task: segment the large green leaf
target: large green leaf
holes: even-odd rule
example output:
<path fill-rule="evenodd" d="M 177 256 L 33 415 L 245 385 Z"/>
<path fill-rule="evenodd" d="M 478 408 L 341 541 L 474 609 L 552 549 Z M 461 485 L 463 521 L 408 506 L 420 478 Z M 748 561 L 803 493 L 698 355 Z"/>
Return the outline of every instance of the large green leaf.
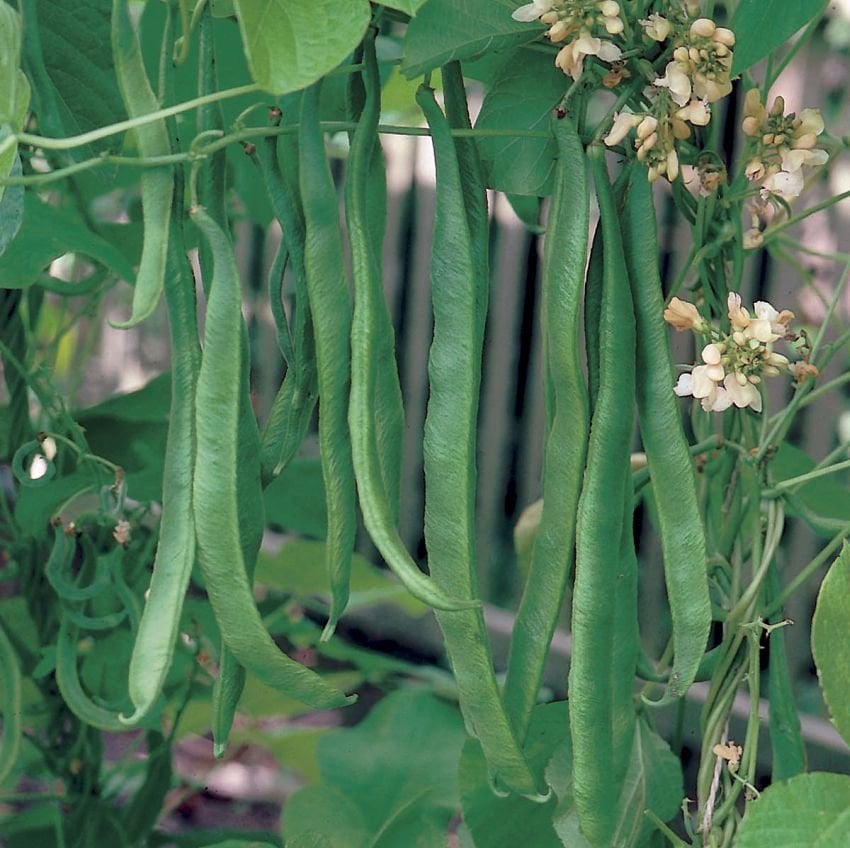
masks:
<path fill-rule="evenodd" d="M 682 770 L 679 760 L 675 757 L 666 743 L 646 722 L 639 721 L 634 737 L 631 758 L 619 806 L 619 818 L 613 843 L 619 846 L 642 846 L 655 828 L 651 820 L 644 814 L 645 809 L 652 810 L 661 821 L 669 821 L 678 813 L 684 795 Z"/>
<path fill-rule="evenodd" d="M 850 522 L 850 491 L 834 475 L 820 477 L 796 487 L 788 495 L 788 512 L 793 515 L 798 515 L 805 520 L 814 531 L 825 537 L 832 537 L 840 527 Z M 784 442 L 771 462 L 771 469 L 776 483 L 805 474 L 814 469 L 815 463 L 805 452 L 788 443 Z"/>
<path fill-rule="evenodd" d="M 480 744 L 475 740 L 469 740 L 464 747 L 459 769 L 459 778 L 464 820 L 472 835 L 476 848 L 513 848 L 520 845 L 528 845 L 537 848 L 562 848 L 562 844 L 552 820 L 563 806 L 572 808 L 571 796 L 565 800 L 554 795 L 545 803 L 539 804 L 514 794 L 503 797 L 493 793 Z M 536 707 L 533 713 L 525 748 L 530 766 L 541 774 L 549 760 L 564 766 L 563 781 L 557 781 L 565 789 L 571 782 L 571 752 L 568 711 L 566 701 Z M 589 848 L 589 843 L 579 834 L 576 827 L 577 841 L 569 843 L 574 848 Z M 547 768 L 547 779 L 554 784 L 553 776 Z"/>
<path fill-rule="evenodd" d="M 254 80 L 266 91 L 277 94 L 298 90 L 312 83 L 341 63 L 360 41 L 370 20 L 369 0 L 235 0 L 234 5 L 240 25 L 244 48 Z"/>
<path fill-rule="evenodd" d="M 810 773 L 797 776 L 784 783 L 777 783 L 767 788 L 756 801 L 750 804 L 741 824 L 735 848 L 762 848 L 772 845 L 788 848 L 836 848 L 850 844 L 850 776 L 828 773 Z"/>
<path fill-rule="evenodd" d="M 380 5 L 399 10 L 411 16 L 415 15 L 418 10 L 427 0 L 375 0 Z"/>
<path fill-rule="evenodd" d="M 445 840 L 445 829 L 458 801 L 456 766 L 465 734 L 462 720 L 456 708 L 422 690 L 400 690 L 385 697 L 356 728 L 328 733 L 319 742 L 317 753 L 323 784 L 298 791 L 287 803 L 284 813 L 284 833 L 287 843 L 299 844 L 309 836 L 333 848 L 354 848 L 404 846 L 428 848 Z"/>
<path fill-rule="evenodd" d="M 162 483 L 170 401 L 170 373 L 165 373 L 156 377 L 139 391 L 115 396 L 96 406 L 75 412 L 75 417 L 84 428 L 92 451 L 124 469 L 128 493 L 133 499 L 141 501 L 161 501 Z"/>
<path fill-rule="evenodd" d="M 95 260 L 108 268 L 124 279 L 133 280 L 135 276 L 133 269 L 119 250 L 87 227 L 76 214 L 43 202 L 33 193 L 27 192 L 24 203 L 24 216 L 20 231 L 0 259 L 0 288 L 25 288 L 37 282 L 45 268 L 54 260 L 66 253 L 80 254 Z"/>
<path fill-rule="evenodd" d="M 533 40 L 541 34 L 541 29 L 512 19 L 511 14 L 516 5 L 508 0 L 428 0 L 411 21 L 407 31 L 402 69 L 408 78 L 419 76 L 452 60 L 478 57 L 486 52 L 510 49 Z"/>
<path fill-rule="evenodd" d="M 67 135 L 73 135 L 116 122 L 126 117 L 115 77 L 110 35 L 111 0 L 78 0 L 72 4 L 59 0 L 37 0 L 36 4 L 44 67 L 53 88 L 57 116 Z M 105 140 L 93 146 L 96 151 L 114 144 L 114 140 Z"/>
<path fill-rule="evenodd" d="M 731 71 L 733 76 L 740 74 L 780 46 L 806 24 L 821 13 L 827 4 L 827 0 L 796 0 L 792 2 L 785 0 L 740 0 L 729 24 L 736 36 L 733 64 Z"/>
<path fill-rule="evenodd" d="M 325 543 L 308 540 L 294 540 L 286 544 L 274 555 L 261 552 L 258 559 L 255 581 L 268 587 L 304 597 L 314 596 L 331 597 L 325 565 Z M 429 611 L 428 607 L 413 597 L 388 572 L 378 568 L 358 554 L 354 554 L 352 562 L 349 609 L 381 603 L 392 602 L 401 605 L 411 616 L 423 615 Z"/>
<path fill-rule="evenodd" d="M 520 50 L 509 60 L 505 62 L 485 98 L 475 127 L 481 130 L 517 129 L 520 134 L 506 137 L 479 138 L 479 148 L 487 173 L 487 182 L 490 187 L 510 194 L 543 196 L 550 193 L 556 148 L 553 137 L 531 138 L 521 135 L 522 130 L 548 131 L 550 115 L 563 96 L 567 87 L 567 78 L 552 63 L 546 54 Z"/>
<path fill-rule="evenodd" d="M 850 546 L 845 542 L 841 553 L 831 567 L 820 588 L 812 626 L 812 649 L 823 694 L 834 724 L 846 742 L 850 743 L 850 644 Z"/>

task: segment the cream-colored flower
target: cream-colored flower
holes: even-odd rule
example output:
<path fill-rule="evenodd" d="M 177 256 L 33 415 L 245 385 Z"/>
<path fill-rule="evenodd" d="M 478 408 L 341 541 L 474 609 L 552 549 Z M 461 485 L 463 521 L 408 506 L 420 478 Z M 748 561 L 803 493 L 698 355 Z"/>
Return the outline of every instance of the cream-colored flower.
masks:
<path fill-rule="evenodd" d="M 724 380 L 724 386 L 732 402 L 739 408 L 744 408 L 749 407 L 759 413 L 762 409 L 762 398 L 760 393 L 756 387 L 740 373 L 733 373 L 726 376 Z"/>
<path fill-rule="evenodd" d="M 533 0 L 533 2 L 519 7 L 512 12 L 512 19 L 522 22 L 532 22 L 537 20 L 552 9 L 554 5 L 554 0 Z"/>
<path fill-rule="evenodd" d="M 673 326 L 677 331 L 692 330 L 700 331 L 705 324 L 704 320 L 698 311 L 695 305 L 687 301 L 682 300 L 674 296 L 671 299 L 663 314 L 664 320 Z"/>
<path fill-rule="evenodd" d="M 585 56 L 593 55 L 607 62 L 620 60 L 622 54 L 619 47 L 610 42 L 592 36 L 586 32 L 582 32 L 578 38 L 564 46 L 556 56 L 555 63 L 562 71 L 573 79 L 578 79 L 581 75 Z"/>
<path fill-rule="evenodd" d="M 734 292 L 730 292 L 727 297 L 727 302 L 728 316 L 734 330 L 744 331 L 750 323 L 750 316 L 748 310 L 741 305 L 741 299 L 740 294 Z"/>
<path fill-rule="evenodd" d="M 648 19 L 643 19 L 639 21 L 644 30 L 644 33 L 651 39 L 658 42 L 664 42 L 672 31 L 672 23 L 658 13 L 651 13 Z"/>
<path fill-rule="evenodd" d="M 602 141 L 608 146 L 613 146 L 623 141 L 630 131 L 640 123 L 642 119 L 641 116 L 626 112 L 621 112 L 615 114 L 611 129 Z"/>
<path fill-rule="evenodd" d="M 707 126 L 710 121 L 711 113 L 711 109 L 709 103 L 705 100 L 693 99 L 684 107 L 680 109 L 675 113 L 676 117 L 683 121 L 687 121 L 695 126 Z"/>
<path fill-rule="evenodd" d="M 690 102 L 692 91 L 692 85 L 690 73 L 690 67 L 688 63 L 674 60 L 667 64 L 664 76 L 655 80 L 653 84 L 657 87 L 663 87 L 668 89 L 673 100 L 678 106 L 683 107 Z"/>

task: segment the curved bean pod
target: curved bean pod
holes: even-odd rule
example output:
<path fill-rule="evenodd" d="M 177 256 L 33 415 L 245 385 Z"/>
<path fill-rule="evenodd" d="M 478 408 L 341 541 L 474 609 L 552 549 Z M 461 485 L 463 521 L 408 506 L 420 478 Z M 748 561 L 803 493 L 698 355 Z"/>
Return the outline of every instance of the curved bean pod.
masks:
<path fill-rule="evenodd" d="M 0 785 L 9 776 L 17 761 L 21 738 L 22 696 L 22 685 L 20 667 L 17 653 L 8 637 L 2 624 L 0 624 L 0 714 L 3 718 L 2 737 L 0 741 Z"/>
<path fill-rule="evenodd" d="M 387 339 L 381 340 L 381 335 L 392 331 L 383 301 L 383 292 L 373 240 L 369 231 L 368 174 L 367 168 L 376 139 L 378 107 L 374 94 L 374 85 L 370 84 L 368 100 L 352 144 L 346 192 L 346 209 L 352 250 L 355 303 L 351 334 L 351 390 L 349 418 L 353 458 L 361 509 L 369 535 L 384 559 L 412 595 L 433 607 L 445 609 L 467 608 L 470 602 L 445 596 L 433 581 L 419 570 L 400 538 L 395 523 L 395 509 L 390 503 L 385 472 L 381 464 L 376 418 L 379 407 L 376 400 L 379 368 L 394 367 L 394 353 L 392 364 L 387 355 Z M 367 74 L 377 75 L 374 53 L 370 50 L 365 59 Z"/>
<path fill-rule="evenodd" d="M 438 176 L 432 269 L 432 297 L 434 313 L 434 336 L 429 356 L 430 393 L 424 432 L 425 498 L 425 536 L 432 579 L 449 595 L 477 602 L 475 535 L 475 443 L 481 363 L 481 311 L 486 312 L 489 280 L 477 277 L 451 127 L 434 99 L 434 91 L 421 85 L 415 97 L 430 127 Z M 503 705 L 495 677 L 481 609 L 436 612 L 457 683 L 460 704 L 469 732 L 479 738 L 492 780 L 519 794 L 542 800 L 537 780 L 527 763 Z"/>
<path fill-rule="evenodd" d="M 555 186 L 548 221 L 543 262 L 541 307 L 547 372 L 550 376 L 551 394 L 547 418 L 551 421 L 545 441 L 542 515 L 532 554 L 530 569 L 513 630 L 504 693 L 505 705 L 519 739 L 524 739 L 538 692 L 548 651 L 560 611 L 573 560 L 575 540 L 575 518 L 584 470 L 589 428 L 588 394 L 580 360 L 581 304 L 588 246 L 589 190 L 584 153 L 578 134 L 569 119 L 553 120 L 553 130 L 558 146 Z"/>
<path fill-rule="evenodd" d="M 126 322 L 114 323 L 115 327 L 126 328 L 138 324 L 151 314 L 158 304 L 164 286 L 168 249 L 169 224 L 174 186 L 173 171 L 170 167 L 144 169 L 140 177 L 144 231 L 143 249 L 136 279 L 131 316 Z M 127 0 L 113 0 L 111 23 L 112 48 L 119 89 L 130 119 L 159 110 L 160 105 L 147 79 L 140 44 L 127 10 Z M 133 131 L 141 157 L 150 157 L 171 154 L 171 147 L 165 120 L 159 120 L 144 124 Z"/>
<path fill-rule="evenodd" d="M 172 663 L 184 600 L 194 561 L 196 548 L 192 498 L 192 486 L 195 457 L 195 391 L 200 362 L 194 280 L 185 255 L 180 249 L 183 234 L 175 217 L 170 225 L 175 229 L 169 242 L 169 270 L 165 293 L 172 347 L 171 401 L 164 467 L 162 513 L 149 593 L 143 609 L 129 667 L 129 694 L 134 707 L 133 715 L 121 718 L 129 725 L 136 724 L 149 714 L 159 696 Z"/>
<path fill-rule="evenodd" d="M 245 340 L 241 307 L 241 288 L 232 247 L 226 233 L 198 206 L 189 212 L 211 247 L 215 268 L 207 306 L 204 349 L 198 380 L 196 398 L 197 455 L 193 484 L 193 507 L 199 559 L 210 601 L 226 644 L 240 664 L 266 684 L 317 709 L 346 705 L 353 700 L 323 680 L 320 676 L 280 651 L 263 625 L 253 599 L 240 537 L 240 501 L 238 479 L 239 451 L 240 387 Z"/>
<path fill-rule="evenodd" d="M 603 247 L 603 283 L 599 317 L 599 386 L 592 417 L 584 482 L 578 506 L 576 537 L 576 563 L 572 610 L 573 649 L 569 674 L 569 692 L 575 800 L 581 826 L 591 845 L 608 848 L 615 828 L 624 772 L 620 767 L 621 716 L 632 704 L 623 705 L 624 693 L 611 676 L 617 665 L 619 647 L 613 644 L 618 631 L 617 612 L 624 600 L 618 586 L 622 569 L 620 561 L 633 422 L 635 333 L 631 297 L 623 253 L 616 205 L 602 148 L 593 145 L 588 152 L 600 213 Z"/>
<path fill-rule="evenodd" d="M 324 137 L 319 121 L 319 84 L 303 92 L 299 133 L 300 165 L 300 185 L 305 221 L 305 263 L 307 286 L 315 336 L 318 371 L 319 403 L 319 442 L 327 512 L 326 559 L 332 598 L 329 620 L 323 638 L 329 637 L 348 600 L 351 560 L 356 532 L 356 493 L 347 415 L 349 397 L 351 309 L 350 295 L 344 271 L 343 252 L 336 193 L 324 151 Z"/>
<path fill-rule="evenodd" d="M 674 659 L 667 690 L 668 698 L 681 698 L 693 682 L 707 644 L 711 622 L 707 569 L 706 540 L 697 498 L 695 471 L 682 426 L 677 400 L 672 390 L 675 380 L 668 342 L 667 328 L 662 316 L 665 305 L 659 273 L 656 222 L 651 186 L 641 168 L 634 168 L 631 178 L 622 216 L 625 254 L 632 290 L 637 326 L 637 403 L 641 435 L 654 485 L 668 597 L 673 627 Z"/>
<path fill-rule="evenodd" d="M 80 682 L 77 667 L 77 645 L 79 634 L 77 625 L 68 618 L 67 614 L 63 614 L 59 628 L 57 643 L 55 672 L 56 682 L 65 703 L 71 711 L 83 722 L 99 729 L 111 732 L 120 732 L 126 730 L 126 723 L 121 715 L 97 704 L 85 693 Z"/>

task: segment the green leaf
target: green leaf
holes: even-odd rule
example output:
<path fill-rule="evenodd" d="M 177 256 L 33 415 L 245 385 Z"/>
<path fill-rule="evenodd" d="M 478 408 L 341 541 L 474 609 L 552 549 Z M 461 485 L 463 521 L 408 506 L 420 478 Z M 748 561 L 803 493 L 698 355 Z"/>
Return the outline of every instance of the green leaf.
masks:
<path fill-rule="evenodd" d="M 325 543 L 316 541 L 296 540 L 286 543 L 274 556 L 261 552 L 258 559 L 255 581 L 271 588 L 304 597 L 315 596 L 330 598 L 330 592 L 325 565 Z M 389 572 L 378 568 L 363 557 L 355 553 L 352 560 L 349 609 L 381 603 L 392 602 L 402 606 L 411 616 L 423 615 L 429 611 L 428 607 L 411 596 L 404 587 L 395 580 Z"/>
<path fill-rule="evenodd" d="M 811 773 L 799 775 L 784 783 L 774 784 L 766 789 L 757 800 L 749 805 L 739 830 L 735 848 L 762 848 L 769 845 L 780 845 L 784 848 L 833 848 L 850 844 L 850 776 L 830 773 Z"/>
<path fill-rule="evenodd" d="M 274 481 L 264 491 L 266 518 L 268 524 L 279 527 L 290 532 L 317 539 L 325 539 L 327 531 L 327 525 L 324 492 L 320 461 L 316 459 L 297 459 L 292 461 Z"/>
<path fill-rule="evenodd" d="M 161 494 L 170 400 L 170 373 L 165 373 L 156 377 L 138 391 L 112 397 L 99 405 L 75 412 L 75 418 L 85 429 L 88 442 L 93 452 L 123 468 L 128 492 L 133 499 L 140 501 L 161 501 Z"/>
<path fill-rule="evenodd" d="M 803 518 L 817 534 L 831 538 L 840 527 L 850 522 L 850 492 L 846 486 L 841 484 L 836 475 L 817 478 L 794 488 L 786 497 L 789 513 Z M 809 473 L 815 466 L 815 462 L 802 450 L 786 442 L 781 446 L 771 463 L 775 483 Z"/>
<path fill-rule="evenodd" d="M 265 90 L 274 94 L 282 94 L 306 87 L 339 65 L 360 41 L 370 20 L 369 0 L 233 0 L 242 35 L 243 45 L 254 80 Z"/>
<path fill-rule="evenodd" d="M 66 209 L 61 209 L 43 202 L 32 192 L 28 192 L 25 197 L 23 222 L 19 233 L 0 259 L 0 287 L 11 288 L 25 288 L 37 282 L 45 268 L 55 259 L 67 253 L 79 254 L 95 260 L 110 269 L 125 280 L 133 280 L 135 276 L 133 269 L 118 249 L 88 228 L 76 214 Z"/>
<path fill-rule="evenodd" d="M 517 51 L 511 60 L 506 61 L 484 99 L 475 127 L 484 130 L 502 130 L 506 129 L 548 131 L 550 115 L 567 90 L 567 78 L 551 62 L 546 54 Z M 487 182 L 490 187 L 510 194 L 540 196 L 550 194 L 556 148 L 553 137 L 533 138 L 517 136 L 479 138 L 479 149 L 487 174 Z"/>
<path fill-rule="evenodd" d="M 792 4 L 784 0 L 740 0 L 729 24 L 736 37 L 731 75 L 737 76 L 776 49 L 823 11 L 827 4 L 827 0 L 798 0 Z"/>
<path fill-rule="evenodd" d="M 402 70 L 408 78 L 419 76 L 455 59 L 475 58 L 486 52 L 511 49 L 534 40 L 542 33 L 541 29 L 512 19 L 511 14 L 516 5 L 504 0 L 428 0 L 409 24 L 405 42 L 405 53 L 402 64 Z"/>
<path fill-rule="evenodd" d="M 427 0 L 376 0 L 377 4 L 398 10 L 411 16 L 415 15 Z"/>
<path fill-rule="evenodd" d="M 545 228 L 540 224 L 540 209 L 541 203 L 539 198 L 535 196 L 508 194 L 506 197 L 515 213 L 525 227 L 532 233 L 537 234 L 541 234 L 545 232 Z"/>
<path fill-rule="evenodd" d="M 306 834 L 320 834 L 332 848 L 388 848 L 392 845 L 429 847 L 438 843 L 433 834 L 443 834 L 458 801 L 456 767 L 465 733 L 462 720 L 456 708 L 419 689 L 398 690 L 384 698 L 356 728 L 329 733 L 320 740 L 317 753 L 324 783 L 299 791 L 288 800 L 284 813 L 284 833 L 287 841 L 304 838 Z"/>
<path fill-rule="evenodd" d="M 15 519 L 24 535 L 40 537 L 46 532 L 47 524 L 54 515 L 58 514 L 65 505 L 80 495 L 95 490 L 95 480 L 90 467 L 79 468 L 72 473 L 52 480 L 46 485 L 39 487 L 28 486 L 20 488 L 15 506 Z"/>
<path fill-rule="evenodd" d="M 36 5 L 44 66 L 47 75 L 54 88 L 53 95 L 58 118 L 67 135 L 75 135 L 122 120 L 126 115 L 116 82 L 110 35 L 111 0 L 82 0 L 69 4 L 63 0 L 37 0 Z M 108 148 L 114 141 L 106 139 L 91 146 L 96 151 Z"/>
<path fill-rule="evenodd" d="M 670 821 L 679 811 L 684 792 L 681 765 L 666 743 L 646 722 L 639 721 L 634 738 L 630 761 L 619 806 L 620 816 L 615 833 L 615 845 L 632 846 L 642 845 L 655 828 L 651 820 L 644 815 L 644 810 L 652 810 L 661 821 Z"/>
<path fill-rule="evenodd" d="M 0 5 L 0 55 L 3 59 L 0 63 L 0 125 L 10 124 L 19 129 L 17 122 L 19 96 L 18 94 L 21 47 L 21 20 L 17 12 L 5 2 Z"/>
<path fill-rule="evenodd" d="M 16 236 L 19 231 L 23 220 L 25 191 L 23 186 L 13 186 L 0 187 L 2 194 L 0 201 L 0 256 L 4 253 L 9 244 Z M 20 176 L 22 172 L 20 158 L 16 151 L 13 154 L 13 164 L 9 173 L 13 176 Z M 0 172 L 4 169 L 0 163 Z"/>
<path fill-rule="evenodd" d="M 572 780 L 568 708 L 565 701 L 536 707 L 533 713 L 524 751 L 533 770 L 541 773 L 550 759 L 555 763 L 555 772 L 547 768 L 546 777 L 556 794 L 561 788 L 564 798 L 553 795 L 547 803 L 540 804 L 513 794 L 503 797 L 495 794 L 491 787 L 483 754 L 479 742 L 469 739 L 464 747 L 459 768 L 459 779 L 464 820 L 472 835 L 476 848 L 514 848 L 519 845 L 528 845 L 537 848 L 562 848 L 563 843 L 575 848 L 590 848 L 575 827 L 576 842 L 562 843 L 553 820 L 560 810 L 573 809 L 569 788 Z"/>
<path fill-rule="evenodd" d="M 850 545 L 845 542 L 841 553 L 832 565 L 820 588 L 812 624 L 812 651 L 817 668 L 820 685 L 834 724 L 844 740 L 850 744 L 850 666 Z"/>

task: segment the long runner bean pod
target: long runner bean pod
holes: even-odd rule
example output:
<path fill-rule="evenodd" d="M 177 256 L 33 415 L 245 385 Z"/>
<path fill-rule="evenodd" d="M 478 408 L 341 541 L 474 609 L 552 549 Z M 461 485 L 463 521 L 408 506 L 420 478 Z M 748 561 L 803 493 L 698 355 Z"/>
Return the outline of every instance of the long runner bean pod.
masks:
<path fill-rule="evenodd" d="M 271 205 L 282 231 L 281 250 L 285 250 L 295 283 L 295 312 L 292 329 L 285 325 L 280 287 L 282 276 L 271 280 L 269 293 L 278 333 L 290 333 L 292 352 L 282 384 L 274 401 L 262 435 L 261 461 L 263 482 L 268 483 L 283 470 L 295 455 L 306 436 L 317 400 L 317 375 L 315 342 L 308 301 L 304 248 L 305 228 L 296 174 L 288 176 L 280 166 L 278 139 L 270 138 L 258 144 L 257 157 Z M 281 145 L 287 155 L 297 160 L 298 149 L 296 140 L 288 136 Z"/>
<path fill-rule="evenodd" d="M 366 233 L 372 241 L 368 249 L 373 261 L 371 276 L 374 288 L 371 316 L 373 322 L 375 367 L 374 404 L 375 428 L 378 455 L 387 503 L 393 525 L 398 525 L 399 518 L 402 464 L 404 445 L 404 408 L 396 354 L 394 328 L 383 290 L 382 250 L 386 231 L 387 211 L 386 173 L 381 145 L 377 139 L 377 123 L 379 118 L 381 85 L 375 53 L 375 32 L 370 30 L 363 42 L 361 60 L 365 68 L 360 77 L 352 77 L 349 101 L 360 104 L 359 121 L 363 122 L 373 135 L 370 154 L 367 160 L 365 152 L 356 169 L 367 169 L 366 178 L 359 172 L 355 179 L 366 182 L 357 189 L 361 193 L 358 228 L 360 234 Z M 355 160 L 349 159 L 349 176 L 354 176 Z M 364 130 L 364 147 L 370 143 Z M 347 204 L 346 218 L 350 220 Z M 360 90 L 355 84 L 360 81 Z"/>
<path fill-rule="evenodd" d="M 168 255 L 169 224 L 174 184 L 172 168 L 168 167 L 144 169 L 140 177 L 144 231 L 142 254 L 136 278 L 131 317 L 126 321 L 114 325 L 124 328 L 138 324 L 151 314 L 158 304 L 164 285 Z M 130 118 L 136 118 L 160 110 L 160 105 L 148 81 L 138 37 L 128 14 L 127 0 L 113 0 L 111 23 L 112 47 L 119 90 Z M 151 157 L 171 154 L 171 147 L 165 121 L 160 120 L 147 123 L 133 130 L 141 157 Z"/>
<path fill-rule="evenodd" d="M 455 137 L 454 142 L 457 155 L 459 175 L 464 196 L 464 209 L 471 237 L 472 259 L 480 280 L 489 281 L 489 217 L 483 168 L 475 139 L 471 137 Z M 441 67 L 441 73 L 446 117 L 453 129 L 471 130 L 472 126 L 469 113 L 460 61 L 452 61 Z M 480 288 L 485 300 L 483 308 L 479 309 L 478 329 L 483 339 L 487 317 L 486 299 L 489 295 L 489 284 Z"/>
<path fill-rule="evenodd" d="M 676 397 L 671 388 L 675 382 L 666 326 L 663 320 L 664 301 L 659 271 L 655 210 L 650 185 L 642 168 L 634 168 L 623 208 L 623 237 L 637 324 L 637 403 L 641 436 L 653 482 L 661 539 L 668 599 L 672 617 L 674 656 L 667 692 L 669 698 L 682 697 L 693 681 L 707 644 L 711 622 L 707 569 L 706 540 L 697 498 L 695 471 L 682 426 Z"/>
<path fill-rule="evenodd" d="M 299 133 L 299 176 L 305 223 L 305 245 L 304 254 L 308 294 L 315 336 L 318 371 L 319 405 L 319 441 L 327 514 L 326 560 L 332 599 L 329 620 L 323 638 L 329 637 L 348 601 L 351 560 L 356 532 L 356 492 L 347 416 L 350 382 L 350 361 L 351 299 L 344 271 L 342 240 L 334 185 L 325 155 L 324 136 L 319 120 L 320 83 L 303 92 Z"/>
<path fill-rule="evenodd" d="M 149 593 L 143 610 L 129 665 L 129 694 L 135 709 L 132 715 L 121 719 L 135 725 L 149 714 L 159 697 L 173 659 L 184 601 L 196 553 L 196 538 L 192 498 L 195 455 L 195 393 L 200 361 L 194 278 L 182 247 L 182 180 L 176 180 L 170 239 L 165 297 L 172 345 L 171 400 L 165 455 L 161 522 Z"/>
<path fill-rule="evenodd" d="M 21 740 L 21 718 L 23 713 L 22 700 L 22 681 L 18 656 L 2 624 L 0 624 L 0 715 L 3 721 L 0 743 L 0 786 L 4 782 L 17 763 Z"/>
<path fill-rule="evenodd" d="M 542 516 L 532 552 L 531 566 L 513 629 L 504 693 L 505 705 L 519 740 L 524 738 L 537 696 L 551 639 L 555 629 L 574 558 L 575 518 L 584 470 L 589 428 L 588 392 L 581 364 L 581 305 L 588 246 L 589 190 L 583 146 L 571 121 L 553 119 L 553 130 L 558 146 L 555 184 L 546 231 L 542 278 L 542 318 L 546 364 L 551 383 L 551 406 L 547 416 L 551 421 L 545 442 Z"/>
<path fill-rule="evenodd" d="M 264 683 L 316 709 L 341 706 L 353 701 L 318 675 L 280 651 L 264 627 L 252 595 L 240 534 L 240 499 L 238 478 L 242 357 L 246 355 L 239 275 L 229 238 L 200 206 L 189 212 L 213 250 L 214 272 L 207 306 L 203 353 L 196 391 L 196 418 L 197 448 L 193 486 L 193 505 L 199 559 L 208 595 L 224 640 L 237 661 Z"/>
<path fill-rule="evenodd" d="M 478 597 L 474 525 L 476 472 L 475 448 L 482 349 L 479 310 L 486 309 L 486 289 L 490 281 L 477 278 L 455 148 L 449 124 L 436 102 L 433 90 L 421 85 L 415 97 L 430 127 L 438 177 L 431 275 L 434 318 L 434 335 L 429 356 L 430 393 L 424 431 L 425 507 L 425 536 L 432 578 L 450 596 L 476 601 Z M 540 799 L 540 788 L 527 763 L 503 705 L 495 677 L 482 610 L 437 611 L 436 615 L 458 686 L 458 696 L 468 731 L 479 739 L 493 782 L 519 794 Z"/>
<path fill-rule="evenodd" d="M 369 229 L 369 201 L 368 168 L 376 141 L 379 104 L 376 96 L 377 66 L 373 50 L 368 50 L 364 58 L 368 79 L 366 104 L 352 143 L 346 191 L 346 209 L 352 253 L 355 302 L 351 336 L 352 371 L 349 419 L 354 465 L 364 522 L 371 538 L 389 566 L 413 595 L 434 608 L 457 609 L 469 606 L 470 602 L 448 598 L 415 564 L 400 538 L 395 521 L 395 509 L 390 502 L 386 477 L 381 464 L 377 417 L 380 406 L 376 400 L 379 369 L 395 368 L 390 323 L 383 300 L 383 292 L 374 241 Z"/>
<path fill-rule="evenodd" d="M 576 534 L 576 563 L 572 610 L 573 647 L 569 677 L 570 727 L 573 744 L 573 773 L 575 802 L 582 830 L 595 848 L 609 848 L 616 823 L 623 778 L 617 767 L 622 753 L 615 750 L 615 724 L 622 712 L 623 691 L 612 683 L 612 670 L 617 654 L 614 634 L 619 631 L 616 620 L 620 552 L 633 421 L 635 333 L 631 297 L 622 246 L 617 210 L 602 147 L 592 146 L 588 152 L 600 212 L 603 246 L 603 286 L 599 319 L 599 386 L 592 416 L 585 475 L 578 507 Z"/>

